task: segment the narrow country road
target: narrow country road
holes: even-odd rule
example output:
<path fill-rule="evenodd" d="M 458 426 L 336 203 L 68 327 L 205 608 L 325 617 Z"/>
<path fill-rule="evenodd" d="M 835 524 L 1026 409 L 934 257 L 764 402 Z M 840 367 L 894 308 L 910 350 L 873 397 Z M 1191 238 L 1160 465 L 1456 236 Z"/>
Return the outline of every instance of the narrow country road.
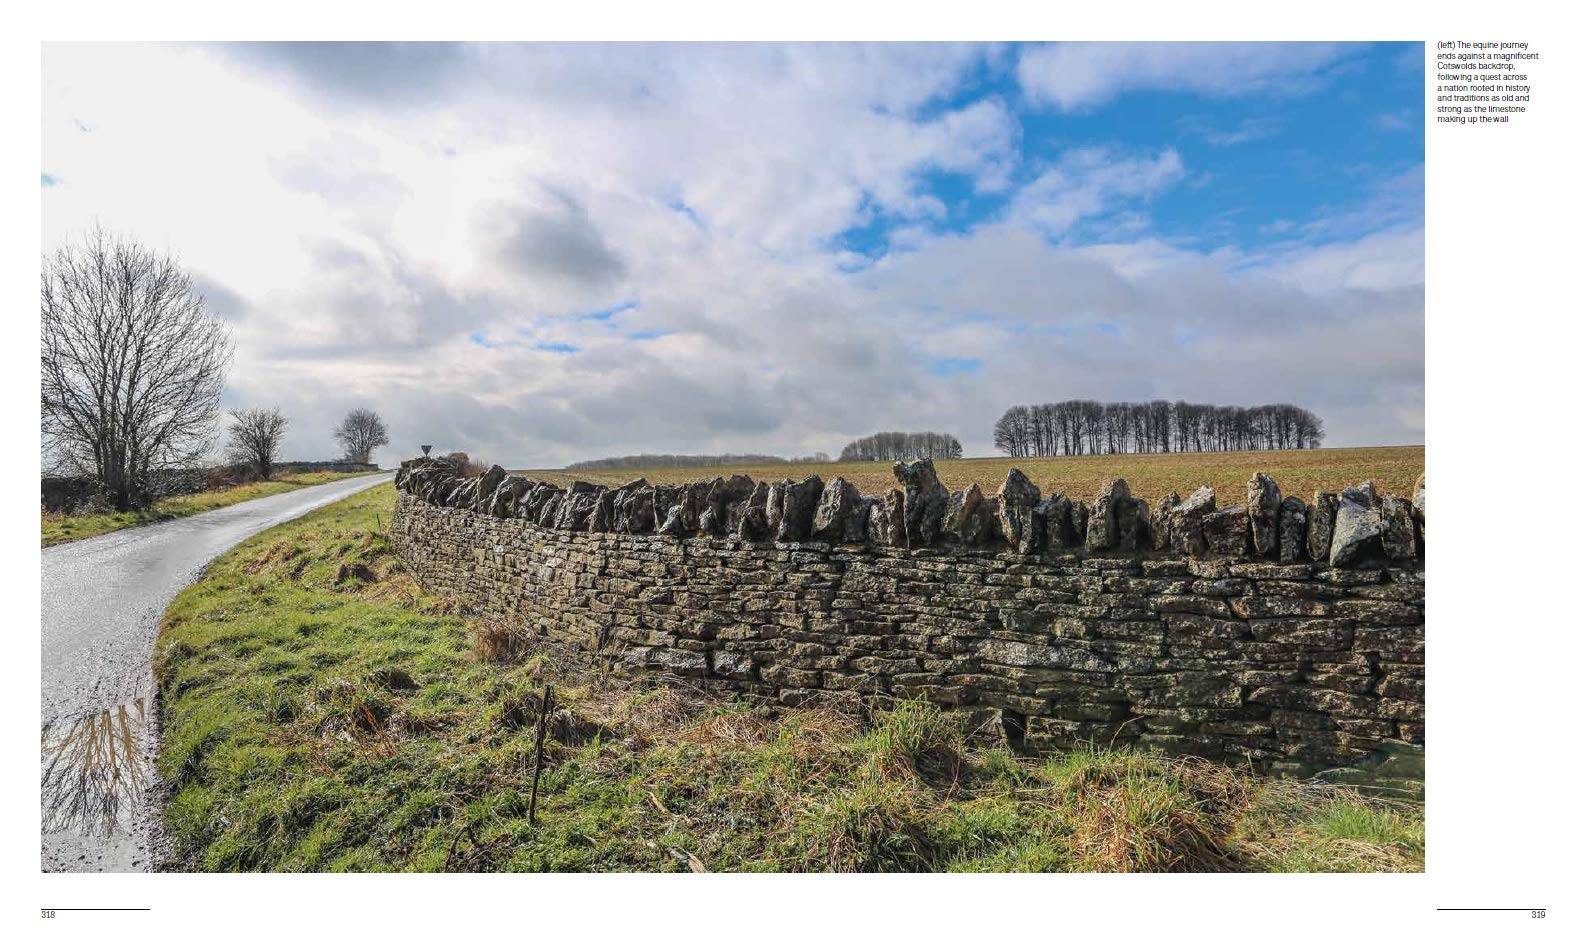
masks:
<path fill-rule="evenodd" d="M 41 789 L 43 820 L 41 860 L 43 871 L 147 871 L 158 828 L 149 792 L 157 740 L 151 660 L 158 623 L 172 597 L 196 579 L 210 561 L 252 534 L 391 479 L 389 472 L 296 490 L 200 514 L 51 547 L 42 551 L 42 616 Z"/>

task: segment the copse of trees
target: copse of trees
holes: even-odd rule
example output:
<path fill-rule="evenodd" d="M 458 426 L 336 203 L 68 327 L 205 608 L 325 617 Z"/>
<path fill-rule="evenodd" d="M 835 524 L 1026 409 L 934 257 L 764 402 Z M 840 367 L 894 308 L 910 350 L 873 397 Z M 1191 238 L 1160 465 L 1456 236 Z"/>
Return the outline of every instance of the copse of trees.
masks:
<path fill-rule="evenodd" d="M 41 279 L 41 425 L 47 462 L 57 473 L 92 479 L 110 506 L 122 511 L 144 506 L 152 500 L 158 473 L 195 465 L 211 449 L 221 393 L 233 351 L 227 327 L 211 312 L 176 259 L 97 228 L 44 261 Z"/>
<path fill-rule="evenodd" d="M 840 453 L 839 461 L 905 461 L 922 458 L 933 459 L 955 459 L 963 457 L 963 449 L 958 439 L 950 434 L 931 432 L 880 432 L 848 443 Z"/>
<path fill-rule="evenodd" d="M 1287 403 L 1249 407 L 1196 404 L 1183 401 L 1109 402 L 1071 400 L 1062 402 L 1010 407 L 997 422 L 992 433 L 995 447 L 1011 456 L 1036 456 L 1297 449 L 1319 447 L 1325 435 L 1322 419 L 1311 411 Z"/>

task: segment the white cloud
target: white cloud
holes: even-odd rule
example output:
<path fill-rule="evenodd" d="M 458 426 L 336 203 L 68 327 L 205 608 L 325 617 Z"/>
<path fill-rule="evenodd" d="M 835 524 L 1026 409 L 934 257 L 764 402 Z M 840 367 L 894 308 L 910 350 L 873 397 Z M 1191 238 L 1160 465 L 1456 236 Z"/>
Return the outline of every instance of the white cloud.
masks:
<path fill-rule="evenodd" d="M 1121 214 L 1130 211 L 1132 202 L 1148 198 L 1179 182 L 1184 177 L 1184 167 L 1178 152 L 1169 148 L 1154 156 L 1133 157 L 1121 156 L 1100 148 L 1085 148 L 1066 153 L 1059 162 L 1020 190 L 1010 207 L 1013 219 L 1042 231 L 1051 237 L 1061 237 L 1080 221 L 1108 214 Z"/>
<path fill-rule="evenodd" d="M 834 451 L 854 436 L 886 427 L 954 430 L 971 451 L 990 452 L 989 425 L 1008 403 L 1083 395 L 1258 401 L 1283 398 L 1315 406 L 1343 441 L 1418 440 L 1420 424 L 1391 408 L 1420 398 L 1419 232 L 1369 230 L 1345 208 L 1324 228 L 1292 227 L 1296 242 L 1261 258 L 1236 249 L 1190 252 L 1149 235 L 1150 202 L 1186 180 L 1175 150 L 1070 150 L 1032 177 L 1019 175 L 1019 128 L 1007 105 L 993 98 L 943 106 L 984 50 L 956 46 L 596 46 L 228 49 L 145 46 L 51 46 L 45 51 L 44 166 L 61 184 L 43 191 L 46 246 L 97 220 L 179 254 L 235 328 L 239 352 L 226 397 L 231 405 L 280 404 L 293 419 L 287 454 L 323 458 L 335 420 L 355 404 L 377 407 L 392 426 L 394 460 L 427 442 L 522 466 L 636 451 Z M 964 234 L 935 234 L 943 204 L 921 186 L 932 170 L 968 174 L 983 194 L 1009 194 L 1007 213 Z M 834 238 L 876 212 L 904 221 L 887 256 L 858 270 Z M 982 361 L 978 373 L 946 379 L 930 375 L 931 363 L 949 357 Z M 1100 85 L 1061 103 L 1095 101 Z M 632 303 L 608 319 L 577 318 Z"/>
<path fill-rule="evenodd" d="M 1282 132 L 1283 124 L 1277 117 L 1269 116 L 1244 118 L 1230 126 L 1220 126 L 1207 118 L 1198 116 L 1185 118 L 1179 125 L 1209 144 L 1217 146 L 1236 146 L 1271 138 Z"/>
<path fill-rule="evenodd" d="M 1232 97 L 1262 93 L 1294 93 L 1315 89 L 1317 73 L 1349 52 L 1344 44 L 1269 42 L 1239 43 L 1183 42 L 1114 43 L 1071 42 L 1025 48 L 1018 63 L 1018 75 L 1024 94 L 1034 102 L 1069 112 L 1095 107 L 1127 92 L 1156 90 Z"/>

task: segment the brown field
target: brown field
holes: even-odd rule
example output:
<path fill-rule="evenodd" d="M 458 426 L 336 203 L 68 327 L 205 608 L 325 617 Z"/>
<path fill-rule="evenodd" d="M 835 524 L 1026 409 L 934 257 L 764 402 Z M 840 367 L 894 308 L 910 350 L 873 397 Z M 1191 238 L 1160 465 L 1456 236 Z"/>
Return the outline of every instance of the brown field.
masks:
<path fill-rule="evenodd" d="M 1077 498 L 1091 495 L 1104 480 L 1122 476 L 1128 482 L 1133 496 L 1154 500 L 1173 490 L 1184 496 L 1201 485 L 1211 485 L 1222 501 L 1244 500 L 1246 482 L 1255 471 L 1263 471 L 1275 478 L 1284 493 L 1308 500 L 1316 489 L 1335 491 L 1370 479 L 1379 490 L 1408 496 L 1424 467 L 1424 446 L 1407 446 L 1258 452 L 1144 454 L 1009 459 L 1005 457 L 937 461 L 937 472 L 950 489 L 976 483 L 988 494 L 997 489 L 1011 465 L 1018 467 L 1045 492 L 1061 491 Z M 613 487 L 642 476 L 653 482 L 679 484 L 742 472 L 762 482 L 817 474 L 827 481 L 840 475 L 856 485 L 864 495 L 877 495 L 896 485 L 891 463 L 794 464 L 719 468 L 710 467 L 586 470 L 515 470 L 526 476 L 565 486 L 580 479 Z"/>

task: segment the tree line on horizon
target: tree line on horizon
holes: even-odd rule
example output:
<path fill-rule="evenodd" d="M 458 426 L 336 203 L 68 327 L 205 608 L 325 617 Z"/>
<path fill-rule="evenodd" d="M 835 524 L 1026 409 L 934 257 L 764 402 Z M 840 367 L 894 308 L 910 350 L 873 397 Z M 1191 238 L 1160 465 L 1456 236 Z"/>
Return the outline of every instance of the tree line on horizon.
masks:
<path fill-rule="evenodd" d="M 668 454 L 650 453 L 608 457 L 575 462 L 565 466 L 565 470 L 588 470 L 751 466 L 794 464 L 815 464 L 832 462 L 831 456 L 822 451 L 811 455 L 787 457 L 767 454 Z M 927 432 L 880 432 L 851 441 L 842 450 L 837 461 L 906 461 L 918 458 L 945 459 L 963 458 L 961 442 L 952 434 Z"/>
<path fill-rule="evenodd" d="M 1291 404 L 1267 404 L 1251 407 L 1190 403 L 1186 401 L 1111 402 L 1070 400 L 1051 403 L 1009 407 L 994 427 L 994 444 L 999 451 L 1014 457 L 1150 453 L 1309 449 L 1319 448 L 1326 431 L 1318 414 Z M 963 458 L 961 441 L 949 433 L 885 431 L 850 441 L 840 452 L 838 462 L 893 462 L 924 458 L 940 460 Z M 716 467 L 817 463 L 832 461 L 824 452 L 801 458 L 758 454 L 638 454 L 575 462 L 564 468 L 572 470 Z"/>
<path fill-rule="evenodd" d="M 926 431 L 922 432 L 880 432 L 851 441 L 841 451 L 838 461 L 908 461 L 914 459 L 955 459 L 963 457 L 963 450 L 959 440 L 951 434 Z"/>
<path fill-rule="evenodd" d="M 617 469 L 719 467 L 818 463 L 831 462 L 829 454 L 819 452 L 809 456 L 786 457 L 766 454 L 666 454 L 650 453 L 608 457 L 575 462 L 564 466 L 568 470 L 598 470 Z"/>
<path fill-rule="evenodd" d="M 1010 407 L 993 427 L 993 442 L 997 449 L 1013 457 L 1041 456 L 1302 449 L 1318 449 L 1325 434 L 1322 418 L 1310 410 L 1284 403 L 1248 407 L 1190 403 L 1185 401 L 1113 402 L 1070 400 L 1060 402 Z"/>

